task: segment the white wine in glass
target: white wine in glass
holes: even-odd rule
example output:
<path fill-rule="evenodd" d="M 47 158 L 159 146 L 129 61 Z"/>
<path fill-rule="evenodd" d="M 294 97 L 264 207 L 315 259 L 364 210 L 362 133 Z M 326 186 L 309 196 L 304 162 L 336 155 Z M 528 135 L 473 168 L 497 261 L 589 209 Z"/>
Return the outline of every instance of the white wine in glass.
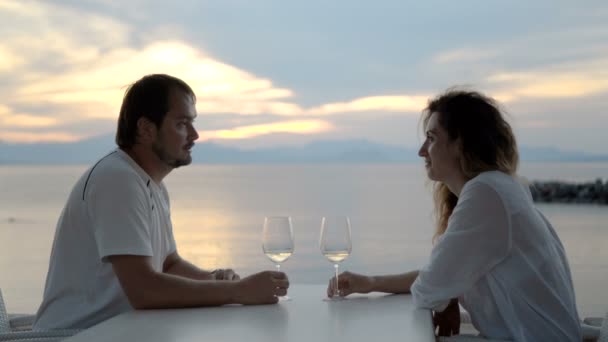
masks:
<path fill-rule="evenodd" d="M 320 245 L 321 252 L 328 260 L 334 264 L 336 283 L 336 295 L 331 298 L 333 299 L 341 299 L 338 282 L 339 278 L 339 263 L 346 259 L 350 254 L 352 250 L 350 218 L 346 216 L 341 216 L 337 217 L 323 217 L 321 222 Z"/>
<path fill-rule="evenodd" d="M 288 259 L 294 253 L 294 238 L 293 227 L 291 217 L 284 216 L 265 217 L 262 238 L 262 246 L 264 254 L 272 261 L 274 261 L 277 271 L 281 271 L 280 264 Z M 286 296 L 280 298 L 287 300 L 290 298 Z"/>

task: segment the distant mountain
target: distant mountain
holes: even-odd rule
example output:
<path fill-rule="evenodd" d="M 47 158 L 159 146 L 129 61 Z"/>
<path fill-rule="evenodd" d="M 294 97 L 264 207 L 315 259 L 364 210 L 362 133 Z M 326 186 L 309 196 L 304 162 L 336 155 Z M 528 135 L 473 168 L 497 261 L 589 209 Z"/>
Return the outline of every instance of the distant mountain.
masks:
<path fill-rule="evenodd" d="M 365 140 L 342 140 L 340 141 L 317 141 L 301 147 L 277 147 L 246 150 L 224 146 L 212 142 L 198 143 L 193 150 L 193 158 L 195 163 L 213 163 L 217 164 L 244 163 L 385 163 L 418 161 L 417 148 L 411 148 L 399 147 L 372 142 Z M 101 136 L 94 138 L 73 143 L 54 143 L 16 144 L 0 143 L 0 164 L 84 164 L 93 162 L 115 147 L 113 136 Z M 524 147 L 520 148 L 521 159 L 527 161 L 608 161 L 608 155 L 592 155 L 571 151 L 562 151 L 555 148 L 545 147 Z"/>

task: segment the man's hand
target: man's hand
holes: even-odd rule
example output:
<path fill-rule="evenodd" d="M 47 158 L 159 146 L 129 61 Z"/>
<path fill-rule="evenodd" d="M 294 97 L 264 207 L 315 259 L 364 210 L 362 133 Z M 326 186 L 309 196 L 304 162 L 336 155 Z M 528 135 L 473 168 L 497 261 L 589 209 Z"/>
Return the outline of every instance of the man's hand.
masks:
<path fill-rule="evenodd" d="M 274 271 L 264 271 L 249 276 L 238 281 L 236 289 L 235 299 L 235 303 L 247 305 L 268 304 L 273 304 L 278 302 L 278 297 L 286 295 L 289 285 L 289 281 L 285 273 Z"/>
<path fill-rule="evenodd" d="M 459 334 L 460 328 L 460 311 L 458 302 L 458 298 L 453 298 L 448 305 L 444 311 L 440 312 L 433 311 L 433 324 L 437 331 L 437 336 L 450 336 Z"/>
<path fill-rule="evenodd" d="M 332 277 L 329 281 L 327 292 L 327 297 L 340 296 L 346 296 L 352 293 L 369 293 L 372 288 L 372 283 L 373 281 L 371 277 L 346 271 L 342 273 L 338 276 L 338 289 L 336 289 L 336 278 Z"/>
<path fill-rule="evenodd" d="M 211 272 L 212 279 L 217 280 L 226 280 L 231 281 L 240 280 L 240 277 L 234 270 L 230 269 L 217 269 Z"/>

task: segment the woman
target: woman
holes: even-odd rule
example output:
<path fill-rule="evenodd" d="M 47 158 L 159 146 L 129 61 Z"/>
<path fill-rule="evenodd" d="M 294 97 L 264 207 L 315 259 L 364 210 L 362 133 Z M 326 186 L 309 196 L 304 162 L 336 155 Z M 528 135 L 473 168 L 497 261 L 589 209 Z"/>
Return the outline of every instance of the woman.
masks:
<path fill-rule="evenodd" d="M 515 177 L 518 161 L 517 145 L 510 126 L 504 119 L 495 101 L 476 92 L 451 89 L 429 102 L 422 116 L 426 138 L 418 153 L 424 160 L 428 177 L 434 182 L 436 225 L 433 248 L 429 263 L 422 270 L 396 275 L 368 276 L 346 272 L 340 276 L 339 284 L 340 294 L 335 294 L 335 282 L 329 281 L 328 296 L 377 291 L 392 293 L 411 293 L 416 306 L 435 310 L 440 335 L 450 335 L 458 332 L 459 318 L 458 301 L 469 312 L 473 325 L 487 338 L 521 341 L 581 341 L 581 334 L 571 276 L 563 246 L 550 223 L 535 207 L 527 187 L 519 183 Z"/>

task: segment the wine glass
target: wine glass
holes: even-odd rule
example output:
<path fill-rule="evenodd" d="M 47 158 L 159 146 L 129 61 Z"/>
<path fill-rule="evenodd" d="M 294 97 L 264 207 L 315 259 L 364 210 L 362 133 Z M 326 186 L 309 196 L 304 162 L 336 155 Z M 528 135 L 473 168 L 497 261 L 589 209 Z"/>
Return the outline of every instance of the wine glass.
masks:
<path fill-rule="evenodd" d="M 262 246 L 264 254 L 272 261 L 275 263 L 277 271 L 280 271 L 280 264 L 288 259 L 292 254 L 294 250 L 294 235 L 291 217 L 284 216 L 265 217 L 262 238 Z M 285 296 L 280 298 L 284 300 L 289 300 L 289 297 Z"/>
<path fill-rule="evenodd" d="M 334 264 L 336 281 L 336 295 L 330 299 L 334 300 L 344 299 L 340 295 L 338 284 L 338 277 L 339 263 L 346 259 L 350 255 L 352 248 L 350 219 L 346 216 L 340 216 L 338 217 L 323 217 L 321 222 L 320 245 L 321 252 L 328 260 Z"/>

